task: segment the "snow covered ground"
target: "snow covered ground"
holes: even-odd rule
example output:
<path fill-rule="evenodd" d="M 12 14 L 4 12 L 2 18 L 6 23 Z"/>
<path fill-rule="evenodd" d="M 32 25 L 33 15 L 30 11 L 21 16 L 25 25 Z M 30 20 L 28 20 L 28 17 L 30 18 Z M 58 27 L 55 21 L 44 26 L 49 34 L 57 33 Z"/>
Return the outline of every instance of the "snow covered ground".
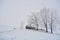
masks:
<path fill-rule="evenodd" d="M 0 9 L 1 13 L 0 11 L 0 25 L 3 25 L 3 26 L 4 27 L 0 26 L 0 40 L 60 40 L 60 35 L 56 34 L 45 33 L 43 32 L 35 31 L 23 29 L 18 28 L 16 29 L 10 26 L 11 27 L 5 26 L 4 25 L 12 25 L 17 27 L 22 25 L 26 25 L 27 23 L 28 18 L 27 20 L 28 16 L 32 13 L 30 12 L 36 12 L 41 11 L 39 10 L 46 7 L 47 8 L 51 8 L 57 10 L 58 18 L 60 20 L 60 0 L 0 0 L 0 7 L 1 5 Z M 56 32 L 60 33 L 60 29 L 59 31 L 57 30 Z M 59 28 L 60 26 L 60 22 L 59 23 Z M 25 24 L 25 22 L 26 22 L 26 23 Z M 22 27 L 21 26 L 21 28 L 22 28 Z"/>
<path fill-rule="evenodd" d="M 3 32 L 0 33 L 0 40 L 60 40 L 60 36 L 55 34 L 53 34 L 42 32 L 29 30 L 17 28 L 13 30 L 11 28 L 11 31 L 7 31 Z M 4 30 L 5 30 L 5 29 L 4 28 Z"/>

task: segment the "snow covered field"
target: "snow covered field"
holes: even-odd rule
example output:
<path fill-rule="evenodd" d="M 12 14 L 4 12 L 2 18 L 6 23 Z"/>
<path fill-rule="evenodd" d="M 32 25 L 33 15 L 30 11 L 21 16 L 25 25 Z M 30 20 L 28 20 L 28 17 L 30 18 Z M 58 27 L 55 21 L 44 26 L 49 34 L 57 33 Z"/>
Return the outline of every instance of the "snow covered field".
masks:
<path fill-rule="evenodd" d="M 30 14 L 31 15 L 32 12 L 37 12 L 40 11 L 40 9 L 47 7 L 46 8 L 50 8 L 53 9 L 57 11 L 57 15 L 58 15 L 59 22 L 60 21 L 60 0 L 0 0 L 0 5 L 1 7 L 0 7 L 0 25 L 3 25 L 3 26 L 0 26 L 0 40 L 60 40 L 60 35 L 57 34 L 50 34 L 51 33 L 39 32 L 39 31 L 32 31 L 32 30 L 21 29 L 24 27 L 24 25 L 26 25 L 28 22 L 27 20 L 28 20 Z M 57 26 L 59 26 L 59 28 L 57 27 L 57 30 L 55 30 L 57 33 L 60 33 L 60 30 L 59 29 L 60 28 L 60 22 L 58 23 L 58 25 L 56 24 Z M 11 27 L 11 25 L 16 27 L 16 29 L 14 27 Z M 4 25 L 10 25 L 9 27 Z M 17 28 L 17 27 L 20 27 L 20 28 Z M 23 25 L 23 27 L 22 26 Z M 21 27 L 20 27 L 21 26 Z"/>
<path fill-rule="evenodd" d="M 29 30 L 17 28 L 17 29 L 12 30 L 8 32 L 8 31 L 0 33 L 0 40 L 60 40 L 60 36 L 58 35 L 47 33 L 36 31 Z"/>

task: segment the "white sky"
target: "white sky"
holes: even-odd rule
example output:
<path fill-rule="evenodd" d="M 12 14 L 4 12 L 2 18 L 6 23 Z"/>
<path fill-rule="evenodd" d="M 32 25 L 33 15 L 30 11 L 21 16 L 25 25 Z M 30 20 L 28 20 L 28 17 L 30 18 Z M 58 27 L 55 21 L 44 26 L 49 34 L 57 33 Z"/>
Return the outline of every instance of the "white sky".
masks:
<path fill-rule="evenodd" d="M 59 4 L 60 0 L 0 0 L 0 25 L 9 25 L 10 26 L 11 25 L 16 26 L 20 26 L 21 21 L 27 22 L 27 17 L 28 19 L 27 15 L 28 15 L 32 12 L 37 11 L 41 11 L 39 10 L 45 7 L 50 8 L 52 8 L 58 11 L 58 13 L 60 13 L 60 2 Z M 57 14 L 59 15 L 60 15 L 60 14 Z"/>

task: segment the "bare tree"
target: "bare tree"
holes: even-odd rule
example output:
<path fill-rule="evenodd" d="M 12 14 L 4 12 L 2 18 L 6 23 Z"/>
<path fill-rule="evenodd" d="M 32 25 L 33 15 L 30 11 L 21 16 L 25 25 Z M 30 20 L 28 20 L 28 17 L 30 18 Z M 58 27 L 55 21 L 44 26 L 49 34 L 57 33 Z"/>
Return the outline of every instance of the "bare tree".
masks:
<path fill-rule="evenodd" d="M 42 28 L 44 26 L 46 30 L 47 33 L 49 29 L 48 30 L 49 26 L 52 34 L 53 32 L 53 26 L 55 25 L 53 25 L 56 18 L 56 17 L 55 13 L 56 15 L 56 11 L 46 8 L 44 8 L 39 11 L 41 12 L 32 13 L 32 14 L 29 19 L 29 24 L 35 26 L 37 29 L 38 31 L 39 27 L 41 27 L 42 24 Z"/>
<path fill-rule="evenodd" d="M 56 19 L 56 11 L 50 9 L 44 8 L 40 11 L 40 12 L 43 24 L 45 26 L 46 30 L 46 32 L 48 32 L 48 28 L 49 26 L 52 34 L 53 32 L 53 26 L 55 25 L 53 25 Z"/>
<path fill-rule="evenodd" d="M 48 31 L 48 14 L 49 10 L 45 8 L 44 7 L 41 11 L 40 9 L 40 14 L 42 21 L 43 24 L 46 30 L 47 33 Z"/>
<path fill-rule="evenodd" d="M 50 12 L 50 20 L 49 24 L 50 24 L 51 33 L 53 33 L 53 28 L 55 24 L 56 20 L 59 20 L 57 18 L 56 11 L 52 10 Z"/>
<path fill-rule="evenodd" d="M 39 24 L 38 19 L 39 21 L 38 16 L 38 14 L 36 13 L 32 13 L 31 17 L 30 15 L 29 18 L 29 25 L 33 26 L 31 27 L 36 27 L 36 30 L 38 30 L 38 26 Z"/>

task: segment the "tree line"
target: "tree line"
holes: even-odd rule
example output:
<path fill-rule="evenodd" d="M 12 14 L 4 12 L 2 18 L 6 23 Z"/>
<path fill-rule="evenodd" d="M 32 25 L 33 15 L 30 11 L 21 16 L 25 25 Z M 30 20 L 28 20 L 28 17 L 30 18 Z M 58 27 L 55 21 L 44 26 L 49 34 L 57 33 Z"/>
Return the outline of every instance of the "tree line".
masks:
<path fill-rule="evenodd" d="M 56 11 L 48 8 L 44 8 L 42 9 L 38 12 L 35 12 L 31 13 L 31 14 L 28 19 L 28 26 L 33 27 L 35 27 L 37 31 L 40 29 L 45 28 L 45 32 L 50 32 L 48 31 L 49 29 L 52 34 L 53 32 L 53 31 L 56 26 L 54 25 L 56 25 L 56 21 L 55 21 L 57 18 Z"/>

